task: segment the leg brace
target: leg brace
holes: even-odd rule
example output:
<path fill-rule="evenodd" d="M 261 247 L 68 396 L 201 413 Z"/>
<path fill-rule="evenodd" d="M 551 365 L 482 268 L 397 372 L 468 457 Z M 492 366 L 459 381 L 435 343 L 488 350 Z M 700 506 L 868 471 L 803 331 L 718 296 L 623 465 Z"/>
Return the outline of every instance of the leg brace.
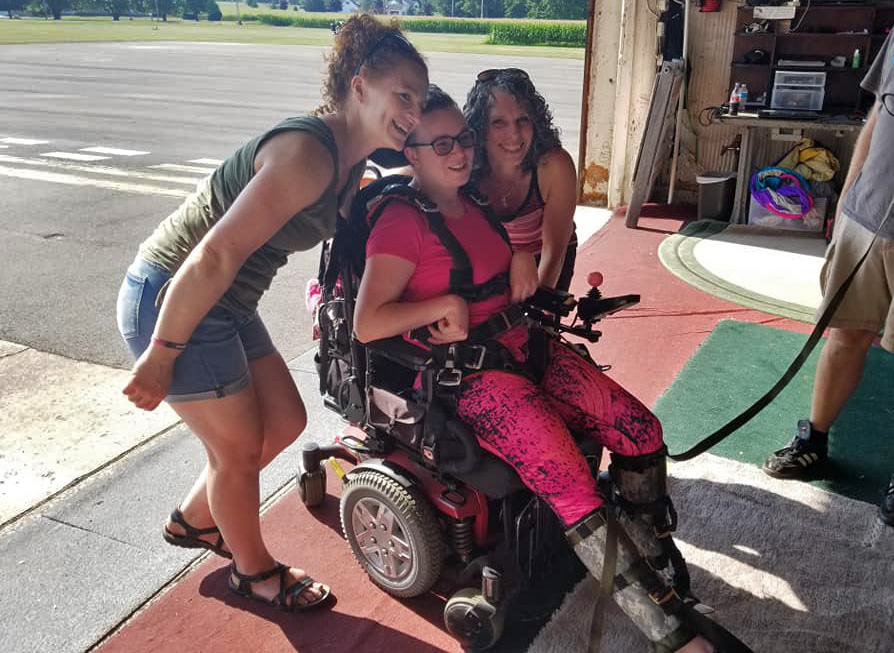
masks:
<path fill-rule="evenodd" d="M 641 556 L 632 540 L 622 525 L 618 524 L 619 533 L 616 568 L 612 598 L 654 645 L 656 651 L 667 652 L 676 651 L 694 638 L 695 634 L 676 614 L 683 605 L 673 589 L 668 587 Z M 566 532 L 566 537 L 577 555 L 594 577 L 601 580 L 606 551 L 607 525 L 607 512 L 603 507 L 590 514 Z"/>
<path fill-rule="evenodd" d="M 666 448 L 662 447 L 658 452 L 639 456 L 626 456 L 613 453 L 610 473 L 615 492 L 614 501 L 622 510 L 621 519 L 638 548 L 648 559 L 650 566 L 657 570 L 664 570 L 678 594 L 688 599 L 690 593 L 690 576 L 684 559 L 671 536 L 677 525 L 677 514 L 667 492 Z"/>

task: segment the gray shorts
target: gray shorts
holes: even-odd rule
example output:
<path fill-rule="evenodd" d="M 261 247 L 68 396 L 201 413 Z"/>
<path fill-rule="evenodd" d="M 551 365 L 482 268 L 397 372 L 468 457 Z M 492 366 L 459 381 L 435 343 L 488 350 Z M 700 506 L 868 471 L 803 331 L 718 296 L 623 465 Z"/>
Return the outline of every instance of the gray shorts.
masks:
<path fill-rule="evenodd" d="M 882 327 L 884 331 L 881 343 L 886 350 L 894 352 L 894 306 L 891 301 L 894 290 L 894 240 L 879 238 L 860 268 L 831 321 L 829 326 L 837 328 L 865 330 L 878 332 Z M 852 270 L 871 242 L 874 233 L 841 213 L 835 224 L 833 236 L 819 277 L 824 297 L 816 313 L 817 318 L 822 314 L 828 302 Z"/>

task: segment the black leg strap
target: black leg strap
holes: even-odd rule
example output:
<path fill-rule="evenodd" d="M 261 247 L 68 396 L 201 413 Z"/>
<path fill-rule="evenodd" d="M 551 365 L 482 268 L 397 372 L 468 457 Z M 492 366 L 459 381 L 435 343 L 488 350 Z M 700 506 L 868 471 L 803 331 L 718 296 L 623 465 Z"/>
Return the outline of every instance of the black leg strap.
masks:
<path fill-rule="evenodd" d="M 600 509 L 589 514 L 571 526 L 566 532 L 566 537 L 569 543 L 572 548 L 601 528 L 606 525 L 607 519 L 604 511 Z"/>

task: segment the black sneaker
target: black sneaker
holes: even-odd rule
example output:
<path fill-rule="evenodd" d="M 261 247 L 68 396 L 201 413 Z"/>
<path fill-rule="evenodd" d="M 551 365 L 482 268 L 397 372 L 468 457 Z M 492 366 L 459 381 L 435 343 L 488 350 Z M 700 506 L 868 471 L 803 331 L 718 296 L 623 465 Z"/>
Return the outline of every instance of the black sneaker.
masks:
<path fill-rule="evenodd" d="M 888 486 L 879 508 L 879 518 L 887 525 L 894 527 L 894 475 L 892 475 Z"/>
<path fill-rule="evenodd" d="M 798 425 L 798 432 L 789 445 L 775 452 L 767 458 L 762 467 L 763 471 L 772 477 L 786 479 L 807 477 L 814 472 L 828 460 L 827 446 L 827 436 L 813 432 L 809 420 L 799 420 Z"/>

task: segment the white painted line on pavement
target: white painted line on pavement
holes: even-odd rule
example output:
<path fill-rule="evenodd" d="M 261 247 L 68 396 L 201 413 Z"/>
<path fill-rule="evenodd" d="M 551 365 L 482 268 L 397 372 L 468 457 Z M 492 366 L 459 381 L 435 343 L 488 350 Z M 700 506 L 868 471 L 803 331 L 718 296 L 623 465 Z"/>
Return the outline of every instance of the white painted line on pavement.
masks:
<path fill-rule="evenodd" d="M 4 137 L 0 138 L 0 142 L 9 144 L 20 145 L 36 145 L 49 143 L 50 141 L 45 140 L 27 139 L 11 137 Z"/>
<path fill-rule="evenodd" d="M 74 172 L 84 172 L 94 174 L 100 174 L 109 176 L 128 177 L 144 180 L 193 185 L 202 179 L 199 177 L 183 177 L 148 173 L 132 170 L 127 170 L 99 165 L 83 165 L 58 161 L 24 158 L 5 155 L 0 154 L 0 163 L 17 164 L 59 169 Z"/>
<path fill-rule="evenodd" d="M 40 156 L 79 161 L 96 161 L 108 159 L 110 157 L 95 155 L 88 155 L 69 152 L 56 151 L 54 152 L 41 153 Z"/>
<path fill-rule="evenodd" d="M 98 146 L 94 147 L 82 148 L 78 151 L 85 152 L 89 152 L 99 154 L 104 154 L 116 156 L 133 156 L 149 154 L 151 152 L 125 149 L 109 148 L 107 147 Z"/>
<path fill-rule="evenodd" d="M 10 168 L 5 166 L 0 166 L 0 176 L 34 180 L 71 185 L 86 186 L 133 193 L 151 195 L 162 195 L 176 197 L 186 197 L 190 191 L 151 186 L 96 179 L 74 175 L 40 171 Z"/>
<path fill-rule="evenodd" d="M 195 166 L 189 166 L 177 164 L 166 164 L 160 164 L 149 166 L 151 168 L 175 171 L 178 172 L 185 172 L 207 174 L 214 172 L 215 168 L 210 168 Z"/>
<path fill-rule="evenodd" d="M 9 146 L 4 144 L 0 144 L 0 149 L 5 149 L 9 147 Z"/>
<path fill-rule="evenodd" d="M 198 159 L 191 160 L 187 162 L 201 165 L 205 165 L 218 166 L 224 162 L 218 159 L 208 158 L 200 158 Z"/>

